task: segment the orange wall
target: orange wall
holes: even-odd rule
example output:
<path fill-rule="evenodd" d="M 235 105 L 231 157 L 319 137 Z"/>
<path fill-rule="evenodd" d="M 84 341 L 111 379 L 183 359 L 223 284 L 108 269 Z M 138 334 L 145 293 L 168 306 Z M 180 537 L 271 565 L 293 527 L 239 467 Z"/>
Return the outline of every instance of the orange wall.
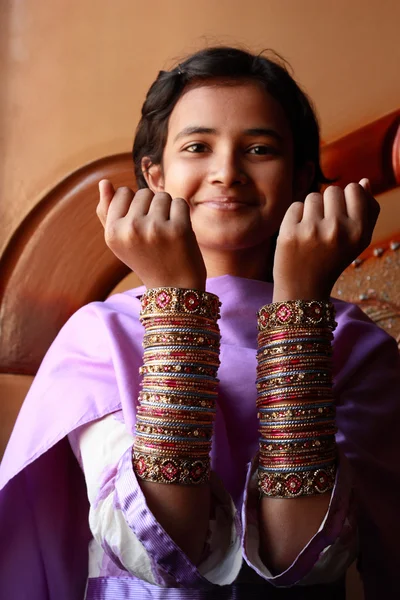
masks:
<path fill-rule="evenodd" d="M 242 43 L 254 50 L 273 47 L 289 60 L 297 77 L 315 101 L 322 124 L 322 137 L 327 142 L 398 108 L 400 96 L 398 25 L 400 21 L 400 3 L 395 0 L 338 0 L 332 2 L 317 0 L 204 0 L 153 0 L 149 2 L 130 0 L 5 0 L 1 3 L 0 124 L 0 255 L 13 231 L 42 195 L 60 179 L 83 164 L 105 155 L 129 150 L 145 92 L 160 68 L 168 67 L 173 59 L 209 43 Z M 381 196 L 382 213 L 375 238 L 379 238 L 400 229 L 400 188 Z"/>

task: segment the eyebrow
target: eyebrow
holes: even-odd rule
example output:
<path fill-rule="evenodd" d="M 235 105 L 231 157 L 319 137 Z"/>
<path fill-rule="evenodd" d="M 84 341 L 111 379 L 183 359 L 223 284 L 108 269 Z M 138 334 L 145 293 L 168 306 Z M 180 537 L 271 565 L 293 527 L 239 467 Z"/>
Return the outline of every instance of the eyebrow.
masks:
<path fill-rule="evenodd" d="M 283 137 L 275 130 L 271 128 L 257 127 L 244 130 L 244 134 L 248 136 L 255 137 L 263 136 L 264 137 L 271 137 L 275 139 L 280 142 L 283 142 Z M 178 133 L 174 140 L 175 141 L 184 137 L 196 134 L 204 134 L 217 135 L 219 131 L 214 128 L 210 128 L 198 126 L 188 126 Z"/>

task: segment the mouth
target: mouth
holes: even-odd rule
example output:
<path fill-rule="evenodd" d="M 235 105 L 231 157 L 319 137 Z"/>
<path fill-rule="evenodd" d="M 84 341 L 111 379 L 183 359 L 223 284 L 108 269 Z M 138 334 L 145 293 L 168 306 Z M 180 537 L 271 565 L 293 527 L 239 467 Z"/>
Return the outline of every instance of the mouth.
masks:
<path fill-rule="evenodd" d="M 258 203 L 249 201 L 243 200 L 239 198 L 231 196 L 220 196 L 216 197 L 209 198 L 199 202 L 198 204 L 204 205 L 210 208 L 213 208 L 219 210 L 236 210 L 245 209 L 256 205 Z"/>

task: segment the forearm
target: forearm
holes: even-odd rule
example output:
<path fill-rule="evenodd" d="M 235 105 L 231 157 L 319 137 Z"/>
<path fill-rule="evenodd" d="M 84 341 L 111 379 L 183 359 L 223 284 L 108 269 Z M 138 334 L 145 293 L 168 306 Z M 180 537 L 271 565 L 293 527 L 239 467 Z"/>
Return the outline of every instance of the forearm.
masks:
<path fill-rule="evenodd" d="M 150 290 L 142 300 L 142 321 L 146 331 L 144 340 L 143 391 L 140 396 L 133 454 L 133 465 L 149 507 L 158 521 L 173 540 L 187 555 L 194 564 L 198 564 L 201 559 L 207 535 L 210 516 L 210 454 L 217 387 L 216 373 L 219 365 L 219 332 L 216 322 L 218 311 L 217 297 L 192 292 L 188 302 L 183 290 L 168 288 L 168 292 L 161 296 L 159 291 Z M 176 298 L 168 302 L 169 296 Z"/>
<path fill-rule="evenodd" d="M 210 487 L 208 483 L 194 487 L 179 485 L 167 485 L 139 480 L 140 486 L 144 494 L 149 508 L 157 520 L 173 540 L 185 553 L 194 565 L 199 565 L 207 537 L 210 515 Z"/>
<path fill-rule="evenodd" d="M 260 555 L 265 563 L 275 574 L 286 570 L 319 529 L 328 508 L 336 472 L 335 413 L 332 395 L 331 350 L 331 333 L 334 323 L 329 303 L 288 303 L 265 306 L 259 313 L 259 345 L 257 375 L 258 405 L 260 419 L 259 488 L 261 496 L 259 506 L 260 540 Z"/>
<path fill-rule="evenodd" d="M 260 557 L 274 575 L 275 574 L 285 571 L 294 561 L 298 555 L 316 533 L 320 527 L 328 508 L 331 496 L 331 491 L 321 495 L 309 497 L 305 496 L 294 499 L 283 499 L 263 497 L 260 501 L 259 510 L 260 534 Z"/>

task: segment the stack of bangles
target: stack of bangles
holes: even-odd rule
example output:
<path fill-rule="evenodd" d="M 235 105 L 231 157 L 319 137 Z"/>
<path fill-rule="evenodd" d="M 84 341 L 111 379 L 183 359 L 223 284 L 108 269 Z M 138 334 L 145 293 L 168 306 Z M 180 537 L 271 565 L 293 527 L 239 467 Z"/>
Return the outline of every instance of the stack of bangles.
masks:
<path fill-rule="evenodd" d="M 332 332 L 336 326 L 333 305 L 329 302 L 295 300 L 266 305 L 258 312 L 257 393 L 257 404 L 260 427 L 260 446 L 258 472 L 258 485 L 261 496 L 280 498 L 292 498 L 323 493 L 333 488 L 336 472 L 335 411 L 332 394 Z"/>
<path fill-rule="evenodd" d="M 217 322 L 220 304 L 217 296 L 206 292 L 177 288 L 156 288 L 147 290 L 142 297 L 140 319 L 145 328 L 144 342 L 144 363 L 140 371 L 143 376 L 142 387 L 139 397 L 140 404 L 138 409 L 133 454 L 133 466 L 138 477 L 151 482 L 192 485 L 207 482 L 210 477 L 210 454 L 217 395 L 220 341 L 220 334 Z"/>

